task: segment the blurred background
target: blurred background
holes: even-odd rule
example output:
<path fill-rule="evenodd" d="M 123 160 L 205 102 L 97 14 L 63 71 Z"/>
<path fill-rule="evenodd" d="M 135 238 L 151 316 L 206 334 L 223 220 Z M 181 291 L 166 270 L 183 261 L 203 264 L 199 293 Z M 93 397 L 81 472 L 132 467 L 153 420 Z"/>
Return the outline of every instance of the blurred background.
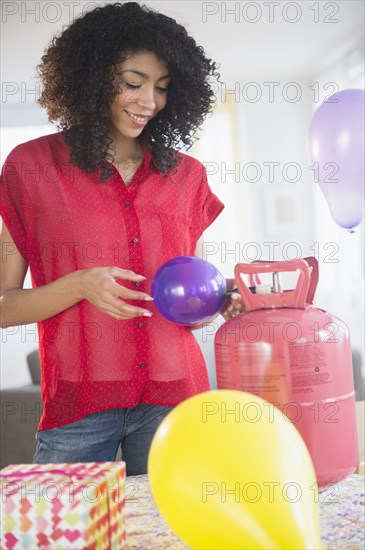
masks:
<path fill-rule="evenodd" d="M 235 263 L 257 260 L 286 260 L 314 255 L 319 262 L 320 278 L 314 304 L 345 320 L 350 328 L 353 348 L 356 352 L 358 377 L 357 400 L 363 399 L 364 315 L 364 227 L 363 222 L 352 234 L 336 225 L 315 179 L 307 153 L 308 128 L 314 112 L 325 99 L 337 91 L 350 88 L 364 88 L 364 1 L 232 2 L 168 1 L 143 1 L 143 3 L 174 18 L 185 26 L 210 57 L 219 63 L 221 77 L 216 89 L 217 102 L 213 115 L 209 117 L 199 133 L 199 139 L 188 153 L 205 163 L 211 188 L 225 204 L 225 211 L 206 232 L 201 243 L 204 256 L 228 277 L 232 277 Z M 48 43 L 76 16 L 105 2 L 63 1 L 3 1 L 1 7 L 1 70 L 2 88 L 1 111 L 1 164 L 14 145 L 57 130 L 48 122 L 46 113 L 35 103 L 41 89 L 35 69 Z M 30 378 L 25 357 L 37 347 L 38 338 L 35 324 L 2 330 L 1 359 L 1 386 L 6 389 L 29 383 Z M 219 321 L 195 333 L 206 357 L 213 388 L 215 384 L 213 347 L 214 337 Z M 31 287 L 28 275 L 26 285 Z"/>

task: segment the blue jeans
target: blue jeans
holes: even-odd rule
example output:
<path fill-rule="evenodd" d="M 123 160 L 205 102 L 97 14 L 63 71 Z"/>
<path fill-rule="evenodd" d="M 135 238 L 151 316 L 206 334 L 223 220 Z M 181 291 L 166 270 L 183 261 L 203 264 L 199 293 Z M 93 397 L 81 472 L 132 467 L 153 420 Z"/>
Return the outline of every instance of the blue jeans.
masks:
<path fill-rule="evenodd" d="M 37 443 L 36 451 L 33 460 L 34 464 L 74 462 L 95 462 L 114 461 L 120 444 L 122 452 L 122 458 L 126 463 L 127 475 L 138 475 L 147 473 L 148 452 L 154 435 L 160 423 L 173 407 L 140 404 L 134 408 L 120 408 L 93 413 L 78 421 L 48 430 L 38 431 L 36 435 Z"/>

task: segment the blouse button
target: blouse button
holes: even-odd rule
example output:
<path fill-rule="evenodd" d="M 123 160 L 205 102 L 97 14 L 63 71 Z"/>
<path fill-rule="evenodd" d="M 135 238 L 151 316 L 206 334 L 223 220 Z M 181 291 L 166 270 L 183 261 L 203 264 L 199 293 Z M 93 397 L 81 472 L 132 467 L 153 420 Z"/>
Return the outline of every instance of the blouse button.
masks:
<path fill-rule="evenodd" d="M 134 239 L 133 237 L 133 243 L 135 243 L 135 244 L 139 242 L 139 239 L 135 237 Z"/>
<path fill-rule="evenodd" d="M 139 368 L 145 368 L 146 367 L 146 363 L 142 362 L 141 362 L 139 366 L 141 367 Z"/>
<path fill-rule="evenodd" d="M 134 285 L 139 287 L 141 283 L 140 281 L 136 281 L 134 284 L 136 284 Z"/>
<path fill-rule="evenodd" d="M 143 322 L 138 322 L 138 327 L 141 328 L 145 325 L 144 324 Z"/>
<path fill-rule="evenodd" d="M 126 203 L 125 201 L 125 206 L 130 207 L 131 206 L 131 202 L 127 201 Z"/>

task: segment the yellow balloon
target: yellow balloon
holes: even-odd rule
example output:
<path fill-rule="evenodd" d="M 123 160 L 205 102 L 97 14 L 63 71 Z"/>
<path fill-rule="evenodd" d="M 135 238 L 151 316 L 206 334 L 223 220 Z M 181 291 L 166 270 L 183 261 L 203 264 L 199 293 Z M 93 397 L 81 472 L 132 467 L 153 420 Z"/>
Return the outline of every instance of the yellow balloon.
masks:
<path fill-rule="evenodd" d="M 277 408 L 255 395 L 233 390 L 217 390 L 199 394 L 183 402 L 172 410 L 159 426 L 151 445 L 148 463 L 149 480 L 153 496 L 160 512 L 176 535 L 193 549 L 237 549 L 241 550 L 270 549 L 307 549 L 318 550 L 322 548 L 320 540 L 317 486 L 313 465 L 305 444 L 296 428 Z"/>

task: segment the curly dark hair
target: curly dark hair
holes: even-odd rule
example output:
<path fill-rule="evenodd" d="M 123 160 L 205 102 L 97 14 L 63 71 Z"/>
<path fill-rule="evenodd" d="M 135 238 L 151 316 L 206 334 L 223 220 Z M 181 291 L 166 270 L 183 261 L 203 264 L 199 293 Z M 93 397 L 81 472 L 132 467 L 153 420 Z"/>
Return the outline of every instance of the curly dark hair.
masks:
<path fill-rule="evenodd" d="M 211 82 L 213 76 L 219 78 L 216 63 L 206 57 L 204 50 L 187 32 L 185 28 L 169 17 L 134 2 L 110 4 L 96 8 L 75 20 L 58 36 L 54 37 L 37 68 L 43 84 L 43 90 L 38 102 L 47 109 L 48 118 L 63 130 L 65 140 L 71 150 L 71 162 L 90 172 L 101 170 L 101 178 L 104 183 L 113 170 L 108 161 L 114 160 L 108 149 L 111 143 L 109 107 L 119 88 L 116 84 L 119 64 L 135 53 L 150 51 L 166 62 L 171 78 L 166 106 L 146 125 L 139 139 L 151 151 L 156 166 L 161 173 L 166 173 L 178 164 L 177 150 L 184 145 L 190 147 L 195 139 L 197 129 L 212 110 L 215 98 Z"/>

